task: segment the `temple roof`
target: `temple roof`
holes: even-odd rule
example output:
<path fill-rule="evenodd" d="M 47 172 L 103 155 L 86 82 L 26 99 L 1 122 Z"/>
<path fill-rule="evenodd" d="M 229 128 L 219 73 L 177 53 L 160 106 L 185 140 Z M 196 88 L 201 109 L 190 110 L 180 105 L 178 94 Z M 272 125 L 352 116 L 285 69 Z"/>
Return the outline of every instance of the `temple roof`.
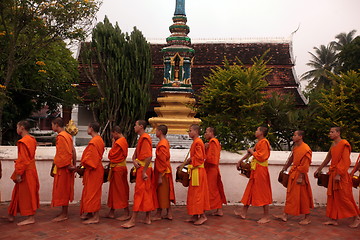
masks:
<path fill-rule="evenodd" d="M 307 102 L 300 89 L 300 83 L 296 76 L 292 56 L 292 47 L 290 39 L 279 39 L 228 39 L 230 40 L 222 39 L 192 40 L 192 46 L 195 51 L 195 55 L 193 63 L 191 77 L 194 90 L 198 92 L 203 85 L 205 77 L 209 76 L 211 69 L 223 65 L 224 56 L 231 62 L 235 62 L 237 57 L 244 65 L 252 65 L 252 58 L 261 56 L 265 51 L 269 50 L 267 57 L 270 59 L 267 65 L 273 70 L 266 78 L 269 84 L 265 91 L 270 93 L 275 91 L 280 94 L 292 94 L 295 98 L 297 106 L 305 106 Z M 153 106 L 157 105 L 156 100 L 163 82 L 163 55 L 160 50 L 167 45 L 158 41 L 151 40 L 151 48 L 154 68 L 155 68 L 153 81 L 151 82 L 152 102 Z"/>
<path fill-rule="evenodd" d="M 294 96 L 296 103 L 299 107 L 307 105 L 307 100 L 301 92 L 299 81 L 295 73 L 292 55 L 292 45 L 289 39 L 204 39 L 200 40 L 194 39 L 191 46 L 195 51 L 195 55 L 191 72 L 191 76 L 193 87 L 195 94 L 200 91 L 206 77 L 211 73 L 211 69 L 223 65 L 224 55 L 230 62 L 234 62 L 237 56 L 245 65 L 250 66 L 252 63 L 251 58 L 256 56 L 260 57 L 265 51 L 269 49 L 267 56 L 271 58 L 268 64 L 272 71 L 266 78 L 269 84 L 265 91 L 269 93 L 274 92 L 281 94 L 291 94 Z M 152 102 L 149 111 L 153 111 L 153 107 L 158 105 L 156 100 L 159 95 L 163 82 L 164 76 L 164 72 L 163 53 L 160 49 L 167 46 L 163 38 L 162 42 L 151 40 L 152 59 L 154 68 L 154 77 L 151 83 L 151 90 Z M 87 86 L 91 83 L 86 78 L 80 61 L 80 88 L 85 96 L 83 97 L 86 99 L 86 92 Z"/>

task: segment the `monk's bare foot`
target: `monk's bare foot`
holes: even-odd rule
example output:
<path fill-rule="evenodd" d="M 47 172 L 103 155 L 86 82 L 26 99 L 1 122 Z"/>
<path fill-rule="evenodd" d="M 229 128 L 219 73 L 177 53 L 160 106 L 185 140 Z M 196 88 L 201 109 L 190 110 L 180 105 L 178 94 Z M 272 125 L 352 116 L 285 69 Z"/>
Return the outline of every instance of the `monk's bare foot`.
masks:
<path fill-rule="evenodd" d="M 82 222 L 82 223 L 87 225 L 90 224 L 96 224 L 100 222 L 99 219 L 100 218 L 93 217 L 89 219 Z"/>
<path fill-rule="evenodd" d="M 234 211 L 235 215 L 241 217 L 239 218 L 245 219 L 246 217 L 246 215 L 243 209 L 242 208 L 240 209 L 235 209 Z"/>
<path fill-rule="evenodd" d="M 151 218 L 151 221 L 158 221 L 162 219 L 161 215 L 157 214 Z"/>
<path fill-rule="evenodd" d="M 195 225 L 200 225 L 204 224 L 207 220 L 206 216 L 200 216 L 202 217 L 198 218 L 199 219 L 195 221 L 194 224 Z"/>
<path fill-rule="evenodd" d="M 311 223 L 311 220 L 306 218 L 302 220 L 298 223 L 301 225 L 307 225 Z"/>
<path fill-rule="evenodd" d="M 122 227 L 127 229 L 131 228 L 135 226 L 135 222 L 130 220 L 131 221 L 126 222 L 126 223 L 121 225 Z"/>
<path fill-rule="evenodd" d="M 335 220 L 330 220 L 325 222 L 322 224 L 327 225 L 332 225 L 337 226 L 338 224 L 339 223 Z"/>
<path fill-rule="evenodd" d="M 270 218 L 268 217 L 263 217 L 257 221 L 257 223 L 262 224 L 264 224 L 270 222 Z"/>
<path fill-rule="evenodd" d="M 105 218 L 114 219 L 115 219 L 115 215 L 114 214 L 110 214 L 110 213 L 106 215 Z"/>
<path fill-rule="evenodd" d="M 360 219 L 358 216 L 353 222 L 353 223 L 348 226 L 352 228 L 357 228 L 360 224 Z"/>
<path fill-rule="evenodd" d="M 132 217 L 129 215 L 123 215 L 117 218 L 116 219 L 121 221 L 125 221 L 130 219 Z"/>
<path fill-rule="evenodd" d="M 22 226 L 26 225 L 33 224 L 35 223 L 35 219 L 34 217 L 30 217 L 26 219 L 25 220 L 18 223 L 17 224 L 18 226 Z"/>
<path fill-rule="evenodd" d="M 184 221 L 187 222 L 194 222 L 198 220 L 198 217 L 194 215 L 195 216 L 193 216 L 190 218 Z"/>
<path fill-rule="evenodd" d="M 283 220 L 281 221 L 287 222 L 287 218 L 286 214 L 283 214 L 279 215 L 273 215 L 276 219 Z"/>
<path fill-rule="evenodd" d="M 215 216 L 221 216 L 222 217 L 223 216 L 223 212 L 222 209 L 218 209 L 210 215 Z"/>
<path fill-rule="evenodd" d="M 151 219 L 149 218 L 150 219 L 144 218 L 146 219 L 140 220 L 141 223 L 146 224 L 151 224 Z"/>
<path fill-rule="evenodd" d="M 9 214 L 7 218 L 9 222 L 14 222 L 15 218 L 14 216 L 10 215 Z"/>
<path fill-rule="evenodd" d="M 64 215 L 60 214 L 60 215 L 51 220 L 51 222 L 59 222 L 63 221 L 68 220 L 68 216 L 66 215 Z"/>
<path fill-rule="evenodd" d="M 92 218 L 93 217 L 92 213 L 89 213 L 81 215 L 80 219 L 82 220 L 86 220 Z"/>
<path fill-rule="evenodd" d="M 173 220 L 173 218 L 172 214 L 168 214 L 162 217 L 165 218 L 163 219 Z"/>

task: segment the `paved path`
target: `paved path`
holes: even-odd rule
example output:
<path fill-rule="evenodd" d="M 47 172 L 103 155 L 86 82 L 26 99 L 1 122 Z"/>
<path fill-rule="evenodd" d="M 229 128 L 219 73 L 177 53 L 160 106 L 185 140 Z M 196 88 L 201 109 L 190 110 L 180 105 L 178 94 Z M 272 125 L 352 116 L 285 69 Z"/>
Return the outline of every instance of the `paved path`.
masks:
<path fill-rule="evenodd" d="M 325 219 L 325 208 L 322 207 L 316 208 L 312 211 L 312 223 L 306 226 L 302 226 L 298 224 L 300 217 L 292 217 L 286 223 L 277 220 L 273 220 L 269 223 L 264 225 L 257 224 L 256 220 L 260 218 L 262 213 L 262 208 L 256 207 L 250 207 L 247 220 L 243 220 L 235 216 L 233 213 L 235 206 L 228 206 L 224 207 L 224 217 L 208 216 L 208 220 L 203 226 L 195 226 L 192 224 L 184 222 L 188 217 L 185 206 L 180 206 L 174 207 L 174 220 L 163 220 L 154 222 L 150 225 L 139 223 L 133 228 L 129 229 L 124 229 L 119 226 L 123 223 L 117 220 L 102 218 L 100 224 L 87 225 L 83 225 L 79 218 L 79 205 L 74 205 L 70 206 L 70 219 L 64 222 L 58 223 L 53 223 L 49 221 L 59 212 L 60 208 L 52 208 L 48 205 L 42 205 L 37 212 L 36 217 L 37 222 L 32 225 L 19 227 L 14 223 L 7 222 L 6 219 L 0 219 L 0 239 L 12 240 L 21 239 L 46 239 L 53 240 L 64 239 L 85 240 L 95 239 L 99 240 L 104 239 L 156 239 L 160 240 L 167 239 L 186 239 L 190 240 L 205 239 L 309 239 L 348 239 L 354 240 L 360 238 L 360 226 L 356 229 L 352 229 L 347 226 L 350 222 L 350 219 L 339 220 L 340 226 L 326 226 L 321 224 Z M 271 214 L 278 214 L 282 212 L 282 207 L 276 206 L 271 206 L 270 209 Z M 6 214 L 7 204 L 3 203 L 0 207 L 0 215 Z M 108 210 L 104 205 L 99 213 L 104 216 Z M 145 214 L 139 214 L 139 221 Z M 18 217 L 15 222 L 22 220 L 22 217 Z"/>

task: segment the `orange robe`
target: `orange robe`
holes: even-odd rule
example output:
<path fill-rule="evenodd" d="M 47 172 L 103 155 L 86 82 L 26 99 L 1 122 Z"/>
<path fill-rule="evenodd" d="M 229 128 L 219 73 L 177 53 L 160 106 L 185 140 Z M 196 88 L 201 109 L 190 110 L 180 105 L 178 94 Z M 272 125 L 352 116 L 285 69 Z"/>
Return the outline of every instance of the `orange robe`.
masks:
<path fill-rule="evenodd" d="M 342 139 L 337 145 L 331 147 L 331 163 L 329 169 L 329 183 L 327 193 L 327 201 L 326 216 L 332 219 L 339 219 L 357 216 L 359 214 L 359 210 L 355 202 L 352 191 L 352 181 L 348 171 L 351 162 L 350 158 L 351 148 L 350 144 L 346 140 Z M 340 174 L 340 182 L 335 182 L 334 177 L 335 179 L 336 174 Z"/>
<path fill-rule="evenodd" d="M 272 194 L 271 187 L 270 178 L 267 166 L 261 166 L 260 164 L 256 164 L 256 169 L 251 171 L 250 177 L 241 202 L 245 205 L 261 206 L 268 205 L 272 203 Z M 255 146 L 255 151 L 253 157 L 258 161 L 263 163 L 267 161 L 270 155 L 270 145 L 267 139 L 264 138 L 258 142 Z"/>
<path fill-rule="evenodd" d="M 146 172 L 148 178 L 145 182 L 142 177 L 143 166 L 139 167 L 136 171 L 136 180 L 134 198 L 133 211 L 141 211 L 146 212 L 151 211 L 155 209 L 155 202 L 153 198 L 154 197 L 153 192 L 153 185 L 152 187 L 153 181 L 153 169 L 149 166 Z M 147 158 L 152 156 L 152 142 L 151 138 L 147 133 L 143 133 L 140 137 L 137 144 L 136 151 L 136 155 L 138 160 L 143 161 Z"/>
<path fill-rule="evenodd" d="M 190 163 L 193 167 L 198 169 L 198 174 L 199 186 L 194 186 L 194 180 L 190 172 L 190 181 L 188 189 L 187 202 L 187 209 L 189 215 L 196 215 L 203 214 L 205 210 L 210 210 L 210 206 L 209 193 L 207 179 L 206 171 L 204 167 L 205 151 L 205 147 L 203 142 L 198 136 L 193 142 L 190 149 L 190 153 L 191 163 Z"/>
<path fill-rule="evenodd" d="M 221 178 L 219 166 L 221 146 L 219 142 L 216 138 L 210 139 L 208 148 L 206 150 L 206 155 L 205 166 L 207 177 L 209 191 L 210 203 L 210 209 L 217 209 L 222 208 L 222 204 L 226 204 L 226 198 L 224 192 L 223 184 Z"/>
<path fill-rule="evenodd" d="M 112 209 L 120 209 L 128 207 L 129 203 L 128 204 L 129 198 L 129 186 L 127 176 L 128 171 L 126 166 L 115 166 L 121 163 L 126 164 L 126 160 L 128 153 L 128 144 L 125 138 L 123 137 L 118 139 L 117 139 L 113 146 L 109 152 L 108 156 L 111 165 L 115 165 L 111 170 L 110 183 L 109 188 L 108 201 L 107 205 Z"/>
<path fill-rule="evenodd" d="M 19 211 L 21 215 L 26 216 L 34 215 L 36 211 L 39 207 L 39 183 L 37 171 L 35 162 L 36 140 L 31 135 L 26 135 L 17 142 L 18 150 L 18 157 L 15 163 L 15 169 L 13 174 L 11 178 L 15 181 L 16 175 L 21 175 L 22 180 L 20 183 L 16 183 L 13 190 L 10 204 L 8 210 L 9 215 L 15 216 Z"/>
<path fill-rule="evenodd" d="M 285 208 L 284 212 L 291 215 L 309 214 L 311 208 L 314 208 L 312 192 L 308 176 L 309 167 L 311 163 L 312 156 L 312 152 L 310 148 L 306 143 L 303 143 L 299 146 L 294 147 L 293 152 L 293 161 L 292 166 L 289 173 L 289 179 L 287 189 Z M 297 180 L 300 174 L 304 174 L 303 184 L 298 184 Z"/>
<path fill-rule="evenodd" d="M 68 206 L 69 202 L 72 202 L 74 197 L 74 172 L 68 171 L 67 167 L 72 164 L 73 160 L 73 140 L 71 135 L 65 131 L 61 131 L 58 135 L 56 139 L 56 154 L 54 158 L 54 163 L 56 166 L 56 172 L 54 175 L 53 188 L 52 197 L 52 201 L 51 206 L 55 207 L 58 206 Z"/>
<path fill-rule="evenodd" d="M 83 185 L 84 185 L 82 193 L 80 211 L 81 214 L 86 213 L 90 213 L 99 211 L 101 207 L 101 199 L 102 189 L 104 170 L 102 163 L 102 158 L 104 150 L 104 144 L 103 139 L 99 136 L 94 136 L 90 141 L 88 145 L 85 149 L 82 155 L 81 161 L 81 165 L 85 167 L 83 179 Z"/>
<path fill-rule="evenodd" d="M 170 201 L 175 204 L 175 198 L 174 187 L 171 168 L 170 161 L 170 147 L 169 143 L 167 139 L 162 139 L 158 144 L 156 148 L 156 153 L 153 183 L 154 181 L 154 193 L 157 197 L 157 201 L 155 203 L 155 208 L 170 208 Z M 159 176 L 162 176 L 162 183 L 160 186 L 158 183 Z"/>

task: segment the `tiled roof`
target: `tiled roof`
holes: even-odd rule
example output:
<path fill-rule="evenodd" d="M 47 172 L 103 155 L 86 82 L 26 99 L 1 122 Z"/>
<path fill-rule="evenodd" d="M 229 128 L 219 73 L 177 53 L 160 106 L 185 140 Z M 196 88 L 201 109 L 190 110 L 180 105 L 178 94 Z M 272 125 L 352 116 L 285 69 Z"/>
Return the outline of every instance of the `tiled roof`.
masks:
<path fill-rule="evenodd" d="M 229 62 L 235 62 L 237 57 L 244 65 L 252 65 L 252 58 L 259 57 L 268 50 L 267 57 L 270 58 L 267 66 L 272 68 L 272 72 L 266 78 L 269 84 L 267 88 L 269 92 L 276 91 L 280 93 L 290 93 L 294 95 L 297 105 L 302 106 L 306 105 L 306 100 L 300 90 L 299 82 L 294 74 L 291 52 L 291 41 L 277 41 L 263 42 L 259 41 L 255 42 L 237 42 L 232 40 L 228 42 L 224 41 L 215 41 L 193 42 L 192 46 L 195 51 L 195 57 L 193 63 L 191 77 L 194 90 L 197 91 L 202 87 L 205 77 L 209 76 L 211 69 L 217 66 L 222 66 L 225 56 Z M 156 101 L 163 79 L 163 56 L 161 50 L 167 44 L 160 44 L 156 43 L 151 45 L 154 70 L 154 78 L 151 83 L 152 101 L 152 105 L 157 105 Z"/>

